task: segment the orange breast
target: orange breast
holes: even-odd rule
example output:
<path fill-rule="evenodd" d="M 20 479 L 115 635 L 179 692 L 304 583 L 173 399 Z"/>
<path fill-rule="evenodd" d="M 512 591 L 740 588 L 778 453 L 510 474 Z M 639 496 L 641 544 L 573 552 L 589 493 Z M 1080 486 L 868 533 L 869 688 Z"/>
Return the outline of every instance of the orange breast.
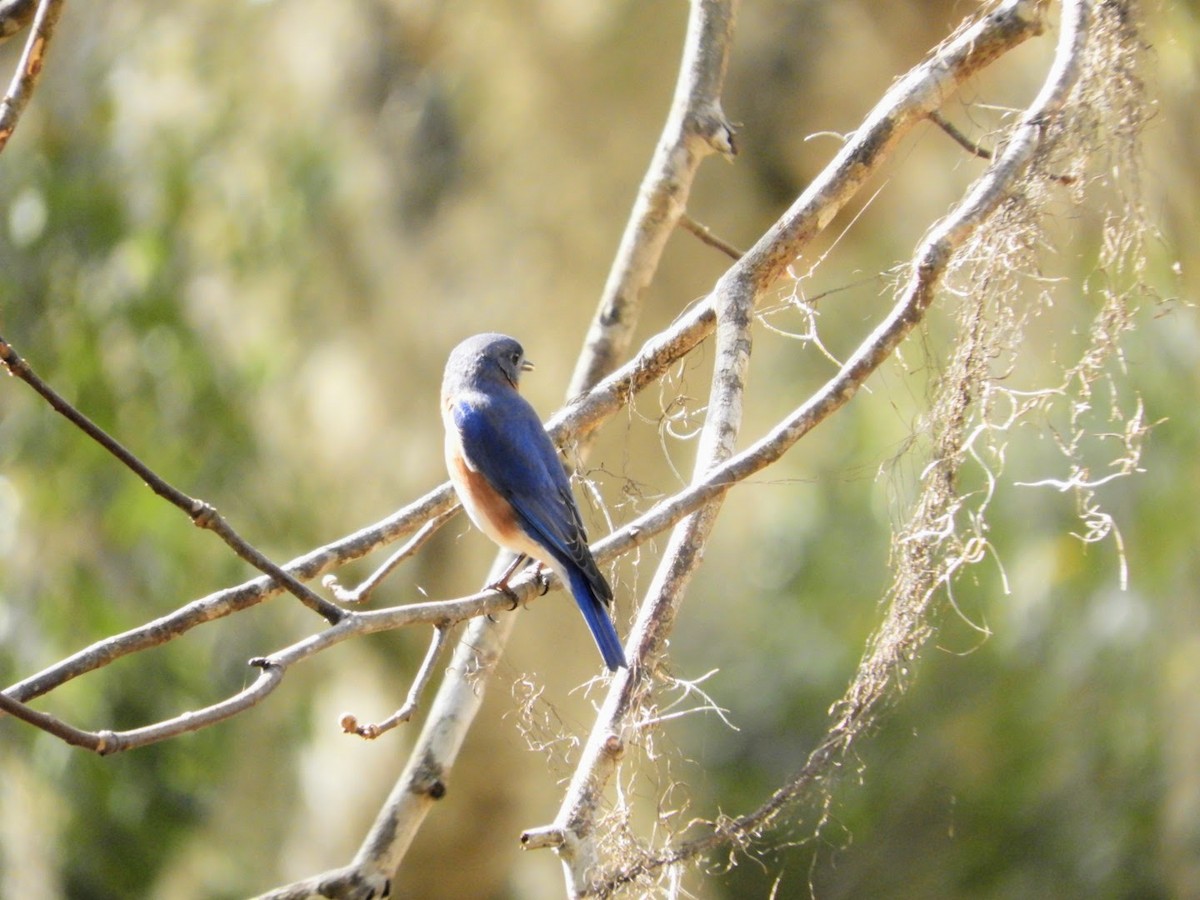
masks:
<path fill-rule="evenodd" d="M 447 469 L 460 501 L 474 524 L 495 543 L 512 552 L 528 555 L 549 565 L 557 571 L 557 564 L 543 548 L 526 535 L 519 525 L 511 505 L 491 486 L 483 475 L 467 463 L 462 452 L 458 431 L 450 415 L 448 404 L 443 407 L 446 430 L 445 453 Z"/>
<path fill-rule="evenodd" d="M 460 454 L 454 454 L 447 461 L 450 474 L 461 503 L 475 525 L 497 544 L 515 552 L 527 552 L 529 541 L 518 524 L 511 506 L 491 486 L 480 472 L 470 468 Z"/>

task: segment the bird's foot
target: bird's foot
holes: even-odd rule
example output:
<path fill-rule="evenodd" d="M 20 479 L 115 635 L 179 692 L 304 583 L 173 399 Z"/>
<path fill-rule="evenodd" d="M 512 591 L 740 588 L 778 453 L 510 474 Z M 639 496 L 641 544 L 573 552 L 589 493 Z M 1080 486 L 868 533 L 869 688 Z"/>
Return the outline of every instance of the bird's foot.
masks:
<path fill-rule="evenodd" d="M 517 570 L 529 558 L 524 554 L 518 554 L 512 562 L 498 579 L 486 587 L 502 593 L 509 598 L 512 604 L 510 611 L 514 610 L 518 607 L 520 600 L 517 594 L 509 586 L 508 582 Z"/>
<path fill-rule="evenodd" d="M 548 592 L 550 588 L 550 580 L 551 574 L 547 567 L 542 563 L 538 563 L 533 573 L 534 580 L 540 589 L 540 596 L 545 596 Z"/>
<path fill-rule="evenodd" d="M 510 611 L 516 610 L 520 604 L 520 599 L 518 594 L 507 584 L 507 580 L 499 581 L 488 586 L 491 589 L 503 594 L 511 601 Z"/>

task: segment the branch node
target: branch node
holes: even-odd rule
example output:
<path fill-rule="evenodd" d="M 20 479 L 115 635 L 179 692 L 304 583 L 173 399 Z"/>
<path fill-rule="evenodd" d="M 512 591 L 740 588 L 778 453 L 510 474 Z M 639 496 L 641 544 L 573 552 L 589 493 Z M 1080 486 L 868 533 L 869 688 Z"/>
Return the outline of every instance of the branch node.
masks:
<path fill-rule="evenodd" d="M 198 527 L 206 529 L 210 529 L 218 514 L 214 506 L 200 499 L 193 499 L 189 512 L 194 524 Z"/>
<path fill-rule="evenodd" d="M 614 760 L 620 759 L 624 754 L 625 750 L 625 744 L 621 737 L 615 733 L 611 733 L 606 738 L 603 744 L 603 750 L 605 754 Z"/>
<path fill-rule="evenodd" d="M 97 754 L 103 756 L 119 751 L 121 742 L 113 731 L 105 729 L 101 730 L 96 733 L 96 743 L 94 749 Z"/>

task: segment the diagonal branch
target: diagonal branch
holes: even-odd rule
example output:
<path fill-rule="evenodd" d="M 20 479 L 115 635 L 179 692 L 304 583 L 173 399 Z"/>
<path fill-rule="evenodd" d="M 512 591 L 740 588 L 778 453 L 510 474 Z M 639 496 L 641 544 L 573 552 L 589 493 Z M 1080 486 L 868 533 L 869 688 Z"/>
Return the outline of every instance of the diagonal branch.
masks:
<path fill-rule="evenodd" d="M 435 533 L 457 513 L 459 507 L 455 506 L 447 509 L 426 522 L 413 537 L 388 557 L 382 565 L 353 589 L 344 588 L 335 576 L 327 575 L 322 581 L 323 585 L 330 590 L 338 601 L 345 604 L 363 604 L 389 574 L 410 558 L 416 555 Z"/>
<path fill-rule="evenodd" d="M 692 234 L 705 244 L 718 250 L 736 262 L 744 253 L 739 249 L 715 234 L 708 227 L 684 213 L 680 218 L 678 223 L 680 227 Z"/>
<path fill-rule="evenodd" d="M 652 280 L 668 240 L 685 211 L 694 179 L 702 161 L 715 152 L 730 158 L 736 153 L 733 126 L 726 120 L 720 99 L 731 51 L 736 5 L 735 0 L 691 0 L 683 57 L 671 107 L 653 157 L 643 180 L 606 282 L 578 364 L 567 392 L 570 397 L 590 388 L 616 367 L 628 352 L 640 314 L 642 295 Z"/>
<path fill-rule="evenodd" d="M 196 526 L 213 531 L 241 558 L 279 582 L 283 587 L 332 624 L 337 622 L 343 615 L 341 608 L 319 596 L 244 540 L 210 503 L 189 496 L 164 480 L 124 446 L 71 404 L 40 378 L 7 341 L 0 337 L 0 360 L 11 374 L 26 382 L 56 411 L 81 430 L 142 479 L 153 492 L 187 514 Z"/>
<path fill-rule="evenodd" d="M 961 147 L 976 157 L 991 161 L 994 157 L 993 151 L 985 149 L 973 141 L 955 125 L 947 119 L 939 112 L 930 113 L 930 120 L 939 127 Z"/>
<path fill-rule="evenodd" d="M 627 741 L 635 737 L 634 715 L 649 694 L 692 575 L 698 570 L 706 545 L 721 508 L 724 491 L 675 526 L 662 559 L 641 606 L 628 644 L 636 648 L 633 667 L 616 673 L 587 740 L 551 831 L 562 861 L 569 897 L 584 896 L 599 865 L 596 820 L 605 788 L 623 754 Z M 733 453 L 742 420 L 744 390 L 751 352 L 751 329 L 756 299 L 753 282 L 736 265 L 718 284 L 712 299 L 718 311 L 717 355 L 706 419 L 701 434 L 692 480 L 700 481 Z M 528 834 L 521 840 L 528 846 Z"/>
<path fill-rule="evenodd" d="M 0 104 L 0 152 L 5 148 L 15 129 L 22 113 L 28 104 L 42 71 L 46 51 L 63 8 L 64 0 L 41 0 L 33 17 L 33 23 L 15 73 L 6 94 Z M 8 38 L 25 25 L 33 3 L 17 1 L 0 8 L 0 40 Z"/>

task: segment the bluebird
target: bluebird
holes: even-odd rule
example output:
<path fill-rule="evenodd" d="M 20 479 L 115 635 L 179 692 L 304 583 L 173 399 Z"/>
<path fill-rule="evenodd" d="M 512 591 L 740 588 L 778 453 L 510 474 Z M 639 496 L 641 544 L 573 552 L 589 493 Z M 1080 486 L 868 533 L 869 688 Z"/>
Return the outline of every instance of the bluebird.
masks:
<path fill-rule="evenodd" d="M 614 594 L 592 556 L 566 471 L 535 410 L 517 390 L 521 373 L 534 369 L 515 338 L 487 332 L 465 340 L 451 352 L 444 373 L 441 396 L 442 415 L 446 433 L 445 453 L 448 472 L 461 502 L 474 524 L 498 545 L 519 555 L 516 561 L 492 587 L 505 591 L 509 579 L 524 557 L 532 558 L 555 572 L 572 593 L 609 670 L 627 665 L 621 643 L 608 611 Z"/>

